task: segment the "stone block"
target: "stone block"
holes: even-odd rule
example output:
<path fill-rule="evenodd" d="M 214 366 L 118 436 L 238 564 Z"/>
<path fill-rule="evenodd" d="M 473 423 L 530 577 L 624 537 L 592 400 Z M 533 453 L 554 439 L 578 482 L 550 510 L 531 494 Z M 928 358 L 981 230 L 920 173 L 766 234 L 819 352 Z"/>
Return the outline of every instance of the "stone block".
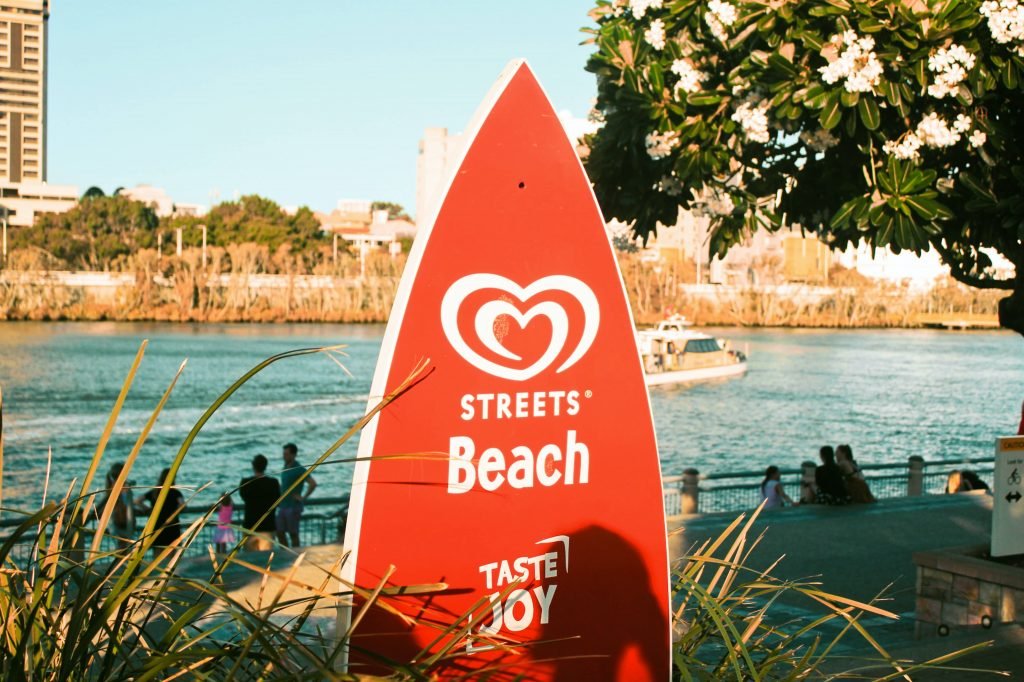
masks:
<path fill-rule="evenodd" d="M 950 594 L 954 600 L 964 602 L 979 600 L 980 586 L 980 582 L 978 578 L 954 574 Z"/>
<path fill-rule="evenodd" d="M 941 618 L 940 622 L 951 627 L 966 625 L 968 609 L 966 604 L 962 604 L 947 602 L 943 602 L 941 610 Z"/>
<path fill-rule="evenodd" d="M 998 610 L 1000 606 L 1001 596 L 1001 586 L 990 582 L 981 581 L 979 587 L 979 595 L 978 602 L 988 605 Z"/>
<path fill-rule="evenodd" d="M 922 596 L 918 596 L 916 602 L 916 617 L 917 621 L 935 624 L 939 623 L 941 618 L 942 600 Z"/>
<path fill-rule="evenodd" d="M 930 597 L 944 597 L 948 595 L 952 587 L 953 581 L 953 574 L 943 571 L 921 567 L 918 572 L 918 594 Z"/>

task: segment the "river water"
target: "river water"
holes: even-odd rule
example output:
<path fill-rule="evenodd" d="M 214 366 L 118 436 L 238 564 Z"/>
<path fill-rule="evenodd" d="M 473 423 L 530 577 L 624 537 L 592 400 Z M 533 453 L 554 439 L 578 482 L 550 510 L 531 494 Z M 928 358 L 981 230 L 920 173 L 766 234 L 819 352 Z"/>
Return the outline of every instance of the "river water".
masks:
<path fill-rule="evenodd" d="M 212 401 L 238 377 L 267 356 L 294 348 L 346 343 L 345 372 L 321 355 L 290 359 L 270 367 L 238 391 L 198 435 L 179 477 L 179 485 L 196 488 L 210 484 L 200 497 L 205 500 L 236 485 L 254 454 L 265 453 L 277 471 L 282 443 L 293 441 L 300 446 L 300 461 L 310 462 L 339 437 L 364 412 L 383 327 L 343 325 L 195 325 L 99 323 L 0 323 L 0 387 L 3 391 L 4 467 L 4 507 L 38 507 L 46 477 L 48 448 L 52 450 L 50 496 L 84 474 L 124 378 L 142 339 L 150 339 L 146 355 L 109 445 L 106 462 L 123 459 L 183 359 L 188 366 L 143 449 L 132 477 L 139 485 L 151 484 L 172 458 L 190 428 Z M 843 331 L 719 329 L 711 331 L 750 349 L 750 372 L 744 378 L 683 388 L 658 389 L 651 393 L 664 474 L 675 474 L 692 465 L 704 472 L 756 470 L 771 464 L 792 468 L 815 456 L 820 444 L 850 443 L 861 463 L 902 462 L 915 453 L 930 459 L 990 456 L 995 436 L 1015 433 L 1024 392 L 1024 338 L 1001 332 L 954 333 L 912 330 Z M 347 492 L 352 464 L 341 462 L 316 473 L 324 496 Z M 335 454 L 336 460 L 354 457 L 354 441 Z"/>

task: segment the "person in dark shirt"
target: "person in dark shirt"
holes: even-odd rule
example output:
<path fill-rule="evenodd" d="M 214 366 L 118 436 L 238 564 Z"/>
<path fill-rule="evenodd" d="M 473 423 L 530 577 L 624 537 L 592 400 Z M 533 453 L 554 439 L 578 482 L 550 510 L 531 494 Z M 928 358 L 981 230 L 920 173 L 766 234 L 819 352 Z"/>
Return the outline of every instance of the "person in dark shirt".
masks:
<path fill-rule="evenodd" d="M 835 461 L 835 452 L 831 446 L 827 445 L 820 449 L 820 458 L 823 464 L 816 468 L 815 473 L 816 494 L 815 502 L 819 504 L 834 505 L 844 505 L 849 504 L 851 500 L 845 484 L 842 471 Z"/>
<path fill-rule="evenodd" d="M 247 548 L 257 550 L 271 550 L 276 529 L 275 514 L 271 509 L 280 496 L 280 485 L 277 479 L 265 475 L 268 459 L 260 453 L 252 459 L 253 477 L 243 478 L 240 484 L 239 493 L 244 503 L 244 526 L 249 532 L 246 544 Z"/>
<path fill-rule="evenodd" d="M 174 487 L 173 478 L 169 485 L 168 492 L 163 504 L 157 516 L 154 531 L 156 535 L 152 546 L 154 551 L 158 553 L 165 548 L 175 543 L 181 535 L 179 513 L 185 507 L 184 497 L 180 491 Z M 170 474 L 171 469 L 165 468 L 161 472 L 157 486 L 147 492 L 138 505 L 144 513 L 151 513 L 154 508 L 162 487 Z"/>

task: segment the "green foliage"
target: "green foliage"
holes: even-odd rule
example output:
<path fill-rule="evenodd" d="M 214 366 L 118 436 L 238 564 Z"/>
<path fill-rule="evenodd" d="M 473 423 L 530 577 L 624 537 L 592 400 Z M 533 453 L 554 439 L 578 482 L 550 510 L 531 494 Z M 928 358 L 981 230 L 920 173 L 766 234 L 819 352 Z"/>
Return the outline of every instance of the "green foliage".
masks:
<path fill-rule="evenodd" d="M 402 205 L 396 203 L 385 201 L 374 201 L 371 205 L 371 211 L 384 210 L 388 210 L 389 219 L 396 220 L 412 220 Z"/>
<path fill-rule="evenodd" d="M 61 214 L 40 214 L 32 227 L 14 229 L 8 233 L 14 248 L 40 247 L 73 268 L 104 269 L 117 257 L 155 246 L 159 221 L 153 210 L 144 204 L 124 197 L 95 195 L 84 199 L 71 210 Z"/>
<path fill-rule="evenodd" d="M 1001 281 L 990 277 L 991 260 L 981 249 L 993 248 L 1024 270 L 1024 95 L 1024 49 L 1019 38 L 1000 43 L 981 11 L 981 0 L 925 0 L 921 2 L 884 2 L 880 0 L 812 0 L 796 2 L 665 0 L 633 13 L 622 0 L 599 0 L 592 14 L 598 26 L 589 30 L 596 50 L 587 64 L 598 80 L 597 113 L 605 123 L 589 140 L 588 171 L 607 216 L 627 221 L 646 239 L 659 223 L 673 224 L 679 206 L 709 213 L 713 224 L 711 251 L 720 255 L 757 228 L 777 229 L 785 218 L 817 233 L 837 249 L 859 242 L 918 253 L 935 247 L 959 279 L 978 286 L 1021 289 L 1024 279 Z M 969 58 L 949 72 L 941 63 L 963 47 Z M 668 134 L 664 147 L 647 150 L 650 134 Z M 657 21 L 664 28 L 664 46 L 651 31 Z"/>
<path fill-rule="evenodd" d="M 292 215 L 288 215 L 275 201 L 256 195 L 246 195 L 235 201 L 224 202 L 213 207 L 206 215 L 197 217 L 178 217 L 165 220 L 163 225 L 169 234 L 179 227 L 183 228 L 183 243 L 196 247 L 201 244 L 202 234 L 198 226 L 204 223 L 207 227 L 207 244 L 213 246 L 226 246 L 231 244 L 252 243 L 267 247 L 273 252 L 286 243 L 290 245 L 293 251 L 304 253 L 330 242 L 321 232 L 320 223 L 308 207 L 301 207 Z"/>
<path fill-rule="evenodd" d="M 100 187 L 96 186 L 91 186 L 82 194 L 82 199 L 94 198 L 97 197 L 104 197 L 105 195 L 104 191 Z"/>
<path fill-rule="evenodd" d="M 173 253 L 176 229 L 181 228 L 183 245 L 197 247 L 202 243 L 201 225 L 207 225 L 207 245 L 212 247 L 248 243 L 266 247 L 272 254 L 287 243 L 293 253 L 310 256 L 329 244 L 329 239 L 321 232 L 320 223 L 308 207 L 301 207 L 292 216 L 271 200 L 255 195 L 250 195 L 214 206 L 207 215 L 158 218 L 152 207 L 119 194 L 104 196 L 99 188 L 90 188 L 76 207 L 63 214 L 39 214 L 34 227 L 13 229 L 9 233 L 12 249 L 40 248 L 72 269 L 106 270 L 118 259 L 158 245 L 158 233 L 162 233 L 164 253 Z"/>
<path fill-rule="evenodd" d="M 243 541 L 225 556 L 211 556 L 210 563 L 189 566 L 182 558 L 204 524 L 211 523 L 213 508 L 190 524 L 182 523 L 182 535 L 166 547 L 156 546 L 158 509 L 166 502 L 174 474 L 182 464 L 195 437 L 219 408 L 243 385 L 270 364 L 292 357 L 314 354 L 339 355 L 340 347 L 293 350 L 267 359 L 242 376 L 211 405 L 188 434 L 170 466 L 172 473 L 161 488 L 148 521 L 137 538 L 111 538 L 113 511 L 133 465 L 185 367 L 183 363 L 152 411 L 116 480 L 98 495 L 90 489 L 146 349 L 143 342 L 120 392 L 83 480 L 36 512 L 2 511 L 20 521 L 0 544 L 0 679 L 16 682 L 195 679 L 208 680 L 350 680 L 371 678 L 338 673 L 338 664 L 352 632 L 326 637 L 314 620 L 317 608 L 334 616 L 338 599 L 359 596 L 369 609 L 382 607 L 380 599 L 396 594 L 434 593 L 447 587 L 440 584 L 368 590 L 342 584 L 339 573 L 343 556 L 332 566 L 317 566 L 313 580 L 295 578 L 304 555 L 298 556 L 285 577 L 237 555 Z M 319 466 L 417 378 L 416 373 L 338 439 L 310 468 Z M 252 572 L 252 583 L 263 583 L 256 604 L 243 599 L 226 587 L 225 574 L 232 569 Z M 438 663 L 404 667 L 393 679 L 427 679 Z M 278 499 L 278 503 L 303 482 L 301 478 Z M 0 437 L 0 472 L 3 460 L 3 441 Z"/>

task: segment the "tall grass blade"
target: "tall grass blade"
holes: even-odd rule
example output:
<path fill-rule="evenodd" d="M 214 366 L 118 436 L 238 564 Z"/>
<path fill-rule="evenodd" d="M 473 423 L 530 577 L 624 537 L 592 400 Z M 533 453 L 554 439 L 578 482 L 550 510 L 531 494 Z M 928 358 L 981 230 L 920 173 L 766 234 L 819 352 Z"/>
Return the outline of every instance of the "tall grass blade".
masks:
<path fill-rule="evenodd" d="M 96 527 L 92 543 L 91 552 L 99 551 L 104 534 L 130 472 L 143 446 L 186 366 L 187 360 L 182 362 L 170 383 L 139 434 L 133 447 L 125 461 L 121 471 L 108 493 L 108 498 Z"/>

